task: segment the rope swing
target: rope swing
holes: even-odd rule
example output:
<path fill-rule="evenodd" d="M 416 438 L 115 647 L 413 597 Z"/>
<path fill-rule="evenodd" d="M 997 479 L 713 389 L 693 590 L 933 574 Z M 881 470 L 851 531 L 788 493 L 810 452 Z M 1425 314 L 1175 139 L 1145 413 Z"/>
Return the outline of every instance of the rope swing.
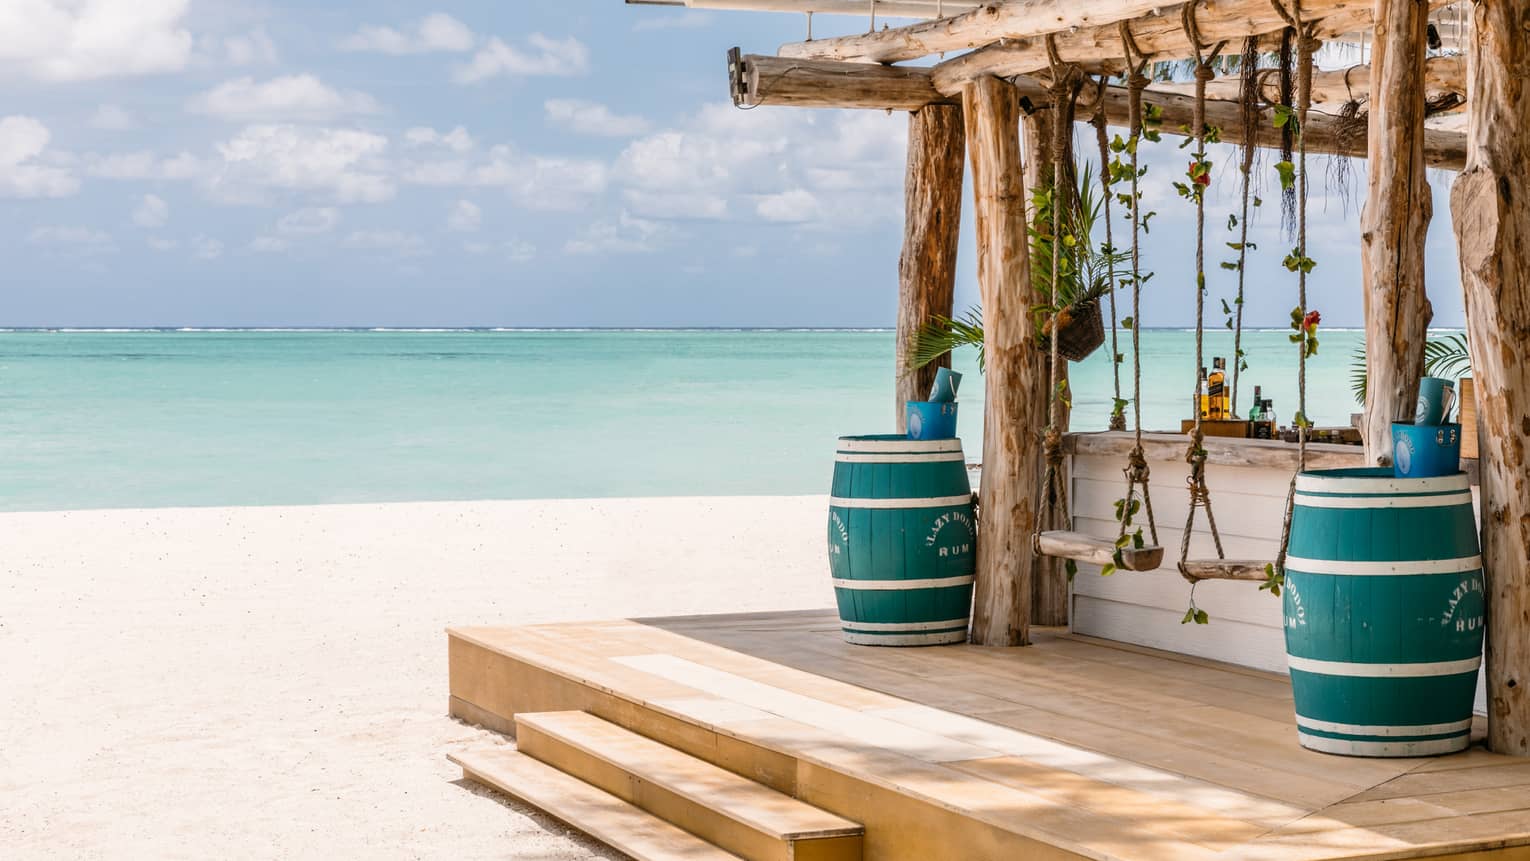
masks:
<path fill-rule="evenodd" d="M 1135 445 L 1126 471 L 1127 493 L 1118 503 L 1119 534 L 1114 542 L 1071 531 L 1071 517 L 1066 522 L 1069 530 L 1040 531 L 1059 509 L 1067 511 L 1066 487 L 1062 477 L 1061 408 L 1063 394 L 1057 340 L 1060 313 L 1058 287 L 1062 246 L 1058 226 L 1063 214 L 1070 211 L 1059 196 L 1071 129 L 1058 110 L 1051 144 L 1053 205 L 1052 277 L 1051 396 L 1050 423 L 1044 439 L 1045 472 L 1033 545 L 1037 554 L 1066 559 L 1069 578 L 1075 574 L 1077 561 L 1099 564 L 1104 575 L 1117 570 L 1154 571 L 1162 563 L 1163 549 L 1159 546 L 1148 486 L 1149 471 L 1142 447 L 1140 401 L 1141 388 L 1138 325 L 1132 325 L 1134 382 Z M 1145 58 L 1137 67 L 1134 77 L 1132 162 L 1133 278 L 1133 314 L 1140 313 L 1140 276 L 1136 202 L 1138 198 L 1137 180 L 1136 139 L 1141 133 L 1140 92 L 1145 83 Z M 1063 63 L 1057 54 L 1053 38 L 1047 41 L 1051 69 L 1054 106 L 1064 105 L 1063 99 L 1076 99 L 1083 77 L 1077 65 Z M 1110 185 L 1104 118 L 1105 78 L 1100 78 L 1094 121 L 1101 153 L 1101 171 L 1105 192 L 1107 247 L 1113 250 L 1109 211 Z M 1138 507 L 1137 494 L 1139 485 L 1151 532 L 1152 545 L 1143 542 L 1140 529 L 1128 536 L 1127 530 Z M 1116 365 L 1116 398 L 1121 398 L 1116 347 L 1115 274 L 1112 266 L 1110 274 L 1113 361 Z M 1136 46 L 1123 26 L 1129 52 Z"/>

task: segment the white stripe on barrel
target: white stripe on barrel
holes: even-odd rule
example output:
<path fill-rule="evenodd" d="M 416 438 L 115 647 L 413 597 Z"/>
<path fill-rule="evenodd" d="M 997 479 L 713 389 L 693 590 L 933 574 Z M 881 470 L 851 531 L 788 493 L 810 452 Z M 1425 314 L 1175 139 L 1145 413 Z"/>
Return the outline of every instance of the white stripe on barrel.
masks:
<path fill-rule="evenodd" d="M 1472 503 L 1471 492 L 1415 496 L 1321 496 L 1297 492 L 1294 496 L 1294 505 L 1316 508 L 1370 509 L 1385 508 L 1419 508 L 1453 506 Z"/>
<path fill-rule="evenodd" d="M 959 462 L 965 459 L 962 451 L 954 452 L 867 454 L 857 454 L 837 453 L 834 461 L 844 463 L 913 463 L 936 462 Z"/>
<path fill-rule="evenodd" d="M 1456 574 L 1478 570 L 1482 567 L 1481 555 L 1453 559 L 1396 561 L 1341 561 L 1286 557 L 1286 568 L 1301 573 L 1335 575 L 1372 576 Z"/>
<path fill-rule="evenodd" d="M 1331 738 L 1298 731 L 1299 741 L 1303 747 L 1322 752 L 1346 755 L 1380 757 L 1427 756 L 1451 753 L 1466 749 L 1470 742 L 1470 735 L 1466 732 L 1447 738 L 1412 741 L 1363 741 Z"/>
<path fill-rule="evenodd" d="M 843 630 L 870 632 L 909 632 L 943 630 L 955 628 L 966 629 L 969 619 L 963 618 L 949 620 L 928 622 L 881 623 L 855 621 L 842 621 Z"/>
<path fill-rule="evenodd" d="M 841 633 L 847 643 L 861 645 L 894 646 L 939 645 L 961 643 L 967 641 L 967 631 L 965 627 L 959 630 L 931 633 L 895 634 L 882 634 L 862 633 L 846 630 Z"/>
<path fill-rule="evenodd" d="M 964 585 L 974 582 L 975 575 L 960 575 L 951 577 L 895 580 L 867 580 L 836 578 L 832 579 L 833 587 L 843 589 L 873 591 L 893 591 L 952 587 Z"/>
<path fill-rule="evenodd" d="M 1481 663 L 1481 656 L 1453 661 L 1388 664 L 1327 661 L 1288 655 L 1288 665 L 1290 669 L 1322 675 L 1354 677 L 1428 677 L 1454 675 L 1477 671 Z"/>
<path fill-rule="evenodd" d="M 972 501 L 971 493 L 958 495 L 937 497 L 886 498 L 830 497 L 829 503 L 831 507 L 862 509 L 897 509 L 942 507 L 970 505 Z"/>
<path fill-rule="evenodd" d="M 1322 732 L 1367 736 L 1410 737 L 1451 734 L 1469 731 L 1472 723 L 1472 719 L 1467 719 L 1448 723 L 1415 725 L 1358 725 L 1319 720 L 1297 714 L 1296 719 L 1298 726 Z"/>
<path fill-rule="evenodd" d="M 1410 495 L 1470 490 L 1468 477 L 1464 474 L 1428 478 L 1360 477 L 1327 474 L 1303 473 L 1296 478 L 1296 492 L 1378 495 Z"/>
<path fill-rule="evenodd" d="M 892 439 L 867 439 L 841 438 L 837 444 L 837 450 L 841 452 L 870 453 L 907 453 L 962 452 L 961 440 L 957 438 L 936 440 L 913 440 L 899 437 Z"/>

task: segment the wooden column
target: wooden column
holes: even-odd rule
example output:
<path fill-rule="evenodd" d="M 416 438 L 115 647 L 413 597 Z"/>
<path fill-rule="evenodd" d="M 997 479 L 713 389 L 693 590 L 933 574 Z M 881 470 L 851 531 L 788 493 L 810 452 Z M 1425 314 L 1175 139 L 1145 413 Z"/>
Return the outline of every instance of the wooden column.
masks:
<path fill-rule="evenodd" d="M 1033 558 L 1030 622 L 1037 625 L 1052 626 L 1067 626 L 1069 589 L 1063 560 L 1039 556 Z M 1024 174 L 1028 196 L 1033 189 L 1049 187 L 1053 181 L 1051 146 L 1054 133 L 1054 110 L 1049 106 L 1021 116 L 1022 145 L 1025 156 Z M 1050 379 L 1050 357 L 1048 351 L 1038 350 L 1036 374 L 1043 380 L 1041 401 L 1037 406 L 1044 424 L 1047 415 Z M 1065 512 L 1058 511 L 1042 522 L 1042 529 L 1070 529 Z M 1066 158 L 1065 182 L 1073 182 L 1074 171 L 1071 158 Z M 1059 380 L 1068 380 L 1068 362 L 1062 359 Z M 1063 479 L 1065 486 L 1071 486 L 1071 477 L 1065 464 Z M 1038 450 L 1036 470 L 1044 469 L 1043 458 Z M 1033 225 L 1038 213 L 1028 207 L 1028 215 Z M 1037 260 L 1035 266 L 1050 267 L 1050 261 Z M 1064 403 L 1063 408 L 1065 428 L 1069 411 Z M 1050 231 L 1050 225 L 1041 225 L 1042 229 Z"/>
<path fill-rule="evenodd" d="M 972 639 L 977 644 L 1002 646 L 1027 645 L 1031 605 L 1032 539 L 1038 483 L 1039 433 L 1044 424 L 1044 381 L 1030 314 L 1033 298 L 1029 275 L 1026 218 L 1026 198 L 1019 135 L 1019 95 L 1013 85 L 985 75 L 964 86 L 963 105 L 973 182 L 978 275 L 984 316 L 986 363 L 986 408 Z"/>
<path fill-rule="evenodd" d="M 1392 464 L 1391 422 L 1412 419 L 1424 364 L 1424 347 L 1432 311 L 1425 289 L 1425 245 L 1433 198 L 1426 179 L 1424 147 L 1425 71 L 1429 6 L 1427 0 L 1376 0 L 1368 138 L 1368 195 L 1361 217 L 1366 342 L 1367 392 L 1363 433 L 1368 462 L 1383 466 Z"/>
<path fill-rule="evenodd" d="M 1530 133 L 1530 88 L 1525 85 L 1525 70 L 1530 67 L 1530 41 L 1524 32 L 1530 17 L 1530 0 L 1496 0 L 1472 4 L 1474 37 L 1468 50 L 1469 135 L 1466 168 L 1452 186 L 1451 209 L 1460 257 L 1479 426 L 1483 561 L 1486 572 L 1487 620 L 1486 673 L 1489 747 L 1497 753 L 1530 756 L 1530 546 L 1530 343 Z"/>
<path fill-rule="evenodd" d="M 895 399 L 896 428 L 902 433 L 906 425 L 905 401 L 926 399 L 932 386 L 937 365 L 950 366 L 950 355 L 920 370 L 912 367 L 914 335 L 937 315 L 949 317 L 953 314 L 956 257 L 960 223 L 965 147 L 965 130 L 960 106 L 930 105 L 910 114 L 905 189 L 905 235 L 899 263 L 899 293 L 896 342 L 897 373 Z"/>

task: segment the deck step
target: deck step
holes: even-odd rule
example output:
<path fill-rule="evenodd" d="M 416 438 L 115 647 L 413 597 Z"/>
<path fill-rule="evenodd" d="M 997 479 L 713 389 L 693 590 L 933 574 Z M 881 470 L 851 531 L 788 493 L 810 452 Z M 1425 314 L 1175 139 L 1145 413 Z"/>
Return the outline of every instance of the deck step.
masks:
<path fill-rule="evenodd" d="M 464 776 L 510 795 L 640 861 L 741 861 L 738 857 L 612 795 L 508 747 L 499 746 L 448 756 L 450 760 L 463 768 Z"/>
<path fill-rule="evenodd" d="M 517 714 L 517 741 L 523 752 L 637 806 L 750 861 L 859 861 L 862 856 L 862 826 L 584 712 L 567 711 Z"/>

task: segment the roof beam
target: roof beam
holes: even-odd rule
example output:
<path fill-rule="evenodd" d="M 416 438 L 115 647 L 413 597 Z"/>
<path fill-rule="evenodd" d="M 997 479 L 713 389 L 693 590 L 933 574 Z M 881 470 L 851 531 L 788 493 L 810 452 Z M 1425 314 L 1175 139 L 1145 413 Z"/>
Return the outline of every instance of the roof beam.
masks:
<path fill-rule="evenodd" d="M 930 68 L 894 67 L 832 61 L 790 60 L 772 56 L 746 55 L 729 58 L 733 73 L 733 98 L 738 106 L 787 105 L 803 107 L 917 110 L 925 105 L 951 103 L 953 99 L 937 90 Z M 1306 131 L 1309 153 L 1366 157 L 1366 125 L 1346 128 L 1339 117 L 1314 110 L 1309 115 Z M 1459 129 L 1431 128 L 1425 130 L 1425 155 L 1428 166 L 1457 170 L 1464 164 L 1466 137 Z M 1163 110 L 1161 132 L 1180 135 L 1192 124 L 1194 95 L 1150 89 L 1144 91 L 1144 103 Z M 1223 142 L 1242 143 L 1241 109 L 1237 100 L 1207 99 L 1207 122 L 1219 128 Z M 1122 127 L 1129 125 L 1128 93 L 1124 87 L 1106 87 L 1106 113 L 1109 124 Z M 1044 105 L 1052 98 L 1046 85 L 1032 78 L 1018 77 L 1014 85 L 1035 104 Z M 1254 145 L 1278 148 L 1281 134 L 1268 119 L 1260 124 Z M 1093 103 L 1086 98 L 1079 108 L 1079 117 L 1092 115 Z"/>
<path fill-rule="evenodd" d="M 934 66 L 935 86 L 943 93 L 956 93 L 965 82 L 984 75 L 1008 76 L 1036 73 L 1049 67 L 1046 39 L 1040 36 L 1014 39 L 986 46 Z M 1269 0 L 1203 0 L 1196 11 L 1199 32 L 1203 40 L 1214 43 L 1225 40 L 1237 51 L 1236 41 L 1249 36 L 1277 36 L 1287 25 Z M 1154 60 L 1172 60 L 1190 57 L 1195 51 L 1181 24 L 1185 3 L 1162 7 L 1160 15 L 1135 18 L 1129 25 L 1137 46 Z M 1083 28 L 1054 35 L 1058 54 L 1064 62 L 1083 63 L 1120 59 L 1125 55 L 1117 22 L 1108 25 Z M 1372 24 L 1371 3 L 1358 0 L 1303 0 L 1304 20 L 1319 22 L 1316 34 L 1321 40 L 1358 29 L 1369 29 Z M 1429 0 L 1431 6 L 1443 6 L 1451 0 Z"/>
<path fill-rule="evenodd" d="M 900 62 L 942 52 L 977 48 L 1005 38 L 1028 37 L 1082 27 L 1090 27 L 1146 14 L 1163 5 L 1163 0 L 1011 0 L 1011 2 L 990 3 L 960 14 L 906 26 L 840 37 L 784 44 L 778 51 L 778 56 L 807 59 L 859 60 L 883 63 Z"/>
<path fill-rule="evenodd" d="M 1370 91 L 1370 66 L 1358 65 L 1347 69 L 1323 71 L 1314 71 L 1312 79 L 1312 101 L 1314 105 L 1340 105 L 1351 100 L 1365 101 Z M 1457 94 L 1465 98 L 1465 57 L 1457 55 L 1430 57 L 1425 62 L 1425 93 L 1430 99 L 1449 94 Z M 1226 76 L 1207 83 L 1207 98 L 1236 100 L 1241 97 L 1242 82 L 1237 76 Z M 1260 83 L 1260 96 L 1267 102 L 1279 101 L 1278 81 L 1271 68 Z M 1195 83 L 1154 84 L 1154 89 L 1163 92 L 1193 94 Z"/>

